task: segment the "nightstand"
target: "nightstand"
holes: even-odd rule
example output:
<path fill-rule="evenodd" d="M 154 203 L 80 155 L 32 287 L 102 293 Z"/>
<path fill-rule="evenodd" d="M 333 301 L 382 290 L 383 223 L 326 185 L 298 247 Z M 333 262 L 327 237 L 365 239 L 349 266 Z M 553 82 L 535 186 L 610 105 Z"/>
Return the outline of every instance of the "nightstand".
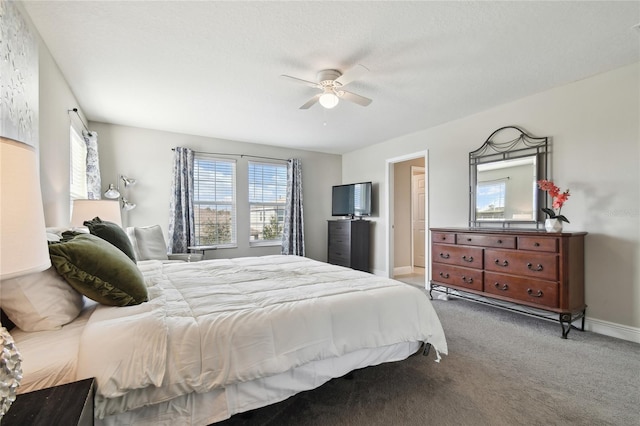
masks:
<path fill-rule="evenodd" d="M 93 378 L 26 393 L 18 395 L 16 399 L 0 422 L 2 426 L 24 425 L 35 426 L 63 425 L 67 426 L 76 425 L 86 426 L 94 424 L 93 402 L 94 398 L 94 379 Z"/>

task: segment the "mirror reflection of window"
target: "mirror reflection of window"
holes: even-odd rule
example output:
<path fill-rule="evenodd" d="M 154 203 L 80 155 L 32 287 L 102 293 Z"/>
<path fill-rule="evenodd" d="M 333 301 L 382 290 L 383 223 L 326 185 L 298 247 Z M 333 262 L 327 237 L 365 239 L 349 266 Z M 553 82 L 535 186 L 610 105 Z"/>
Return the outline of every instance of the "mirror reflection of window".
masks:
<path fill-rule="evenodd" d="M 507 185 L 506 184 L 507 179 L 501 179 L 487 182 L 479 182 L 477 186 L 477 205 L 476 218 L 479 220 L 505 220 L 505 202 Z"/>
<path fill-rule="evenodd" d="M 526 158 L 510 159 L 477 165 L 476 206 L 476 220 L 484 221 L 535 220 L 536 190 L 535 184 L 536 180 L 536 157 L 527 157 Z"/>

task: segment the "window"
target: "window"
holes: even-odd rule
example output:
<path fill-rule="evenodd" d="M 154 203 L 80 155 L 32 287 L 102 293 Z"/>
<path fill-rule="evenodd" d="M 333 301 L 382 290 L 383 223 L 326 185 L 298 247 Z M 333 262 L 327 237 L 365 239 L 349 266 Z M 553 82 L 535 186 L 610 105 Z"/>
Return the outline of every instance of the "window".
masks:
<path fill-rule="evenodd" d="M 286 203 L 287 169 L 286 165 L 281 164 L 248 162 L 249 180 L 250 238 L 250 243 L 265 243 L 280 244 L 283 230 Z"/>
<path fill-rule="evenodd" d="M 236 205 L 235 182 L 236 164 L 234 160 L 218 159 L 203 155 L 196 155 L 194 159 L 194 205 L 195 235 L 196 245 L 235 246 L 237 241 L 236 236 Z"/>
<path fill-rule="evenodd" d="M 496 219 L 501 220 L 505 218 L 505 207 L 506 185 L 506 180 L 496 180 L 498 181 L 480 182 L 477 185 L 477 208 L 476 217 L 486 220 Z"/>
<path fill-rule="evenodd" d="M 70 126 L 70 203 L 73 204 L 73 200 L 78 199 L 87 199 L 87 194 L 86 162 L 87 154 L 87 148 L 84 140 L 80 133 L 72 126 Z"/>

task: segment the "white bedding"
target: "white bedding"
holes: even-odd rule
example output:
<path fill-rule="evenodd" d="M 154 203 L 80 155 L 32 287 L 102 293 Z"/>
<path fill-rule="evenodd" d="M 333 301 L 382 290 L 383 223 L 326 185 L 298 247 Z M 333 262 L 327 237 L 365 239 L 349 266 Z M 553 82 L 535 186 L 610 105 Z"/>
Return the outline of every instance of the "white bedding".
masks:
<path fill-rule="evenodd" d="M 447 348 L 441 325 L 425 293 L 416 288 L 388 279 L 295 256 L 268 256 L 262 257 L 169 264 L 153 261 L 138 263 L 149 289 L 149 302 L 137 306 L 120 308 L 98 305 L 79 332 L 75 378 L 97 377 L 96 417 L 105 418 L 105 424 L 144 424 L 142 417 L 148 417 L 148 424 L 161 424 L 165 415 L 167 423 L 188 417 L 190 424 L 205 424 L 227 418 L 233 414 L 281 400 L 297 392 L 315 387 L 354 368 L 404 358 L 417 349 L 418 342 L 432 343 L 438 358 Z M 30 374 L 29 359 L 24 360 L 25 375 Z M 203 411 L 199 400 L 206 400 L 208 408 Z M 174 407 L 166 414 L 163 407 Z"/>

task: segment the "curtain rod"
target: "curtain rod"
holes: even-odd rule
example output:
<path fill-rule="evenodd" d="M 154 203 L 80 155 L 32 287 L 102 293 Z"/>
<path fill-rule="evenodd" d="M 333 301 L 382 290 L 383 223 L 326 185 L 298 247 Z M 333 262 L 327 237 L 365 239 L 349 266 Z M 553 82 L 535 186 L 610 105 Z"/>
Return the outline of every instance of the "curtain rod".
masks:
<path fill-rule="evenodd" d="M 89 136 L 91 136 L 91 132 L 88 128 L 87 126 L 82 119 L 79 113 L 77 108 L 75 108 L 67 110 L 68 114 L 71 112 L 75 112 L 78 118 L 81 122 L 84 128 L 88 133 Z"/>
<path fill-rule="evenodd" d="M 199 154 L 216 155 L 237 156 L 241 158 L 246 157 L 253 158 L 266 159 L 280 161 L 288 162 L 290 160 L 286 159 L 276 158 L 272 157 L 260 156 L 244 154 L 225 153 L 203 152 L 197 151 L 193 151 Z M 171 148 L 172 151 L 175 151 L 175 148 Z"/>

